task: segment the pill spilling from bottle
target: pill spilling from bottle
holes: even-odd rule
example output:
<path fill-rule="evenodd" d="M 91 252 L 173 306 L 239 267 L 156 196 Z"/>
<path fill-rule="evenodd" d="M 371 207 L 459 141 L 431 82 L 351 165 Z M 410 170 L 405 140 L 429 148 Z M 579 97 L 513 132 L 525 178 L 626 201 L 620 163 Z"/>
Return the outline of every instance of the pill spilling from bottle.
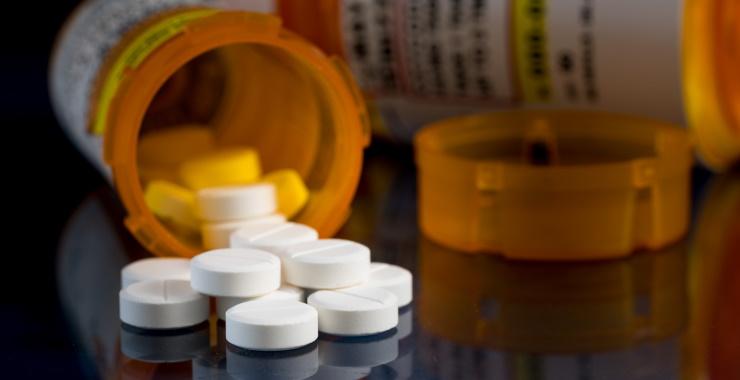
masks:
<path fill-rule="evenodd" d="M 218 148 L 209 128 L 187 126 L 143 136 L 139 165 L 145 176 L 145 202 L 155 216 L 175 234 L 189 236 L 203 247 L 202 253 L 190 259 L 152 258 L 133 263 L 123 268 L 120 298 L 120 318 L 125 325 L 154 330 L 187 328 L 204 322 L 209 316 L 209 297 L 214 298 L 217 318 L 225 321 L 227 342 L 242 349 L 264 351 L 291 350 L 310 344 L 318 338 L 319 332 L 340 336 L 366 336 L 393 330 L 398 324 L 398 309 L 412 302 L 412 274 L 405 269 L 390 264 L 372 263 L 370 248 L 356 242 L 338 239 L 321 239 L 315 228 L 290 221 L 309 203 L 310 193 L 298 172 L 292 169 L 280 169 L 264 175 L 257 150 L 243 147 Z M 159 150 L 166 150 L 173 145 L 186 149 L 188 154 L 175 153 L 158 160 L 149 159 Z"/>
<path fill-rule="evenodd" d="M 281 223 L 298 215 L 309 204 L 310 192 L 297 170 L 283 168 L 264 174 L 258 150 L 247 147 L 218 147 L 211 127 L 187 125 L 147 133 L 142 136 L 138 154 L 139 158 L 139 173 L 145 188 L 144 199 L 149 209 L 172 234 L 193 245 L 210 250 L 229 247 L 231 234 L 246 226 L 267 223 Z M 166 152 L 160 158 L 156 152 Z"/>

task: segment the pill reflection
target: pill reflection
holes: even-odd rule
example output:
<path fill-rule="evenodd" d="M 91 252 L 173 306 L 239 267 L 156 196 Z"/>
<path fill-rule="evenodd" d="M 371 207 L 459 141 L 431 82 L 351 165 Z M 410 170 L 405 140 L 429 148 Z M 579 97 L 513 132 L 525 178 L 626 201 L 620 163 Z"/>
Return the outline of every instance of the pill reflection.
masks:
<path fill-rule="evenodd" d="M 363 379 L 370 375 L 372 370 L 371 368 L 338 367 L 326 365 L 322 365 L 316 374 L 310 379 L 315 380 L 344 380 Z"/>
<path fill-rule="evenodd" d="M 390 362 L 394 360 L 398 357 L 398 331 L 394 329 L 384 333 L 366 337 L 347 337 L 321 336 L 319 340 L 319 355 L 321 364 L 338 367 L 343 367 L 358 368 L 379 366 Z"/>
<path fill-rule="evenodd" d="M 412 317 L 411 308 L 403 308 L 399 315 L 399 325 L 394 329 L 378 334 L 360 337 L 341 337 L 322 333 L 318 339 L 320 368 L 314 379 L 355 379 L 364 378 L 370 375 L 374 367 L 386 365 L 393 362 L 399 358 L 401 346 L 401 340 L 408 337 L 412 331 Z"/>
<path fill-rule="evenodd" d="M 206 322 L 188 329 L 168 330 L 145 330 L 122 324 L 120 330 L 120 337 L 121 351 L 126 357 L 148 363 L 171 363 L 187 361 L 209 350 L 209 326 Z"/>
<path fill-rule="evenodd" d="M 416 344 L 413 332 L 413 304 L 399 309 L 399 323 L 397 328 L 398 348 L 398 356 L 395 360 L 380 366 L 373 367 L 368 375 L 365 375 L 370 379 L 408 379 L 412 377 L 414 370 L 414 353 Z"/>
<path fill-rule="evenodd" d="M 231 377 L 242 379 L 277 379 L 281 380 L 306 379 L 317 373 L 319 369 L 319 356 L 318 345 L 314 343 L 308 346 L 294 350 L 269 352 L 244 350 L 226 343 L 226 370 Z"/>

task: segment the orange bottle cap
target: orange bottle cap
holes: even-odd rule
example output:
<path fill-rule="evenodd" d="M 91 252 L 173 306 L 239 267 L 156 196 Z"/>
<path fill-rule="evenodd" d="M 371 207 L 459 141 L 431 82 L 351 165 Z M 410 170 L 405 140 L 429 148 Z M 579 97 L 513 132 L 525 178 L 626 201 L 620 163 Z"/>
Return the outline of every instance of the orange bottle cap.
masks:
<path fill-rule="evenodd" d="M 656 249 L 678 240 L 686 231 L 689 214 L 689 179 L 692 157 L 690 142 L 684 130 L 660 122 L 625 116 L 588 112 L 544 111 L 517 111 L 451 119 L 433 124 L 419 133 L 415 139 L 420 191 L 420 226 L 425 235 L 436 242 L 467 252 L 497 252 L 512 258 L 542 260 L 582 260 L 611 258 L 625 256 L 638 248 Z"/>

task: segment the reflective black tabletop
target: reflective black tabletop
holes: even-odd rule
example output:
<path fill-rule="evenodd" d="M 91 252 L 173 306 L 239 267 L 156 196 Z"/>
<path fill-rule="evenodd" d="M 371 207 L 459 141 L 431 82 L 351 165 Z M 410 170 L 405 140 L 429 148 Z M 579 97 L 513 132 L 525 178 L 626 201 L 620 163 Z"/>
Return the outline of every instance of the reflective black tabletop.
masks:
<path fill-rule="evenodd" d="M 740 379 L 740 276 L 735 275 L 740 269 L 740 173 L 712 176 L 695 183 L 695 215 L 690 233 L 683 241 L 656 252 L 639 252 L 623 260 L 577 263 L 515 262 L 491 255 L 472 255 L 454 251 L 428 241 L 417 231 L 415 173 L 410 154 L 399 153 L 392 155 L 370 153 L 351 216 L 339 236 L 369 245 L 375 261 L 399 264 L 415 273 L 415 299 L 411 305 L 401 310 L 399 327 L 376 337 L 342 338 L 322 335 L 315 344 L 288 352 L 264 353 L 241 350 L 224 342 L 224 324 L 213 317 L 209 322 L 189 329 L 163 332 L 144 331 L 121 325 L 117 311 L 120 271 L 125 264 L 148 255 L 123 229 L 121 209 L 111 191 L 105 188 L 90 195 L 71 216 L 60 241 L 57 263 L 59 297 L 85 360 L 94 368 L 90 377 L 131 379 L 218 378 L 276 379 L 576 379 Z"/>

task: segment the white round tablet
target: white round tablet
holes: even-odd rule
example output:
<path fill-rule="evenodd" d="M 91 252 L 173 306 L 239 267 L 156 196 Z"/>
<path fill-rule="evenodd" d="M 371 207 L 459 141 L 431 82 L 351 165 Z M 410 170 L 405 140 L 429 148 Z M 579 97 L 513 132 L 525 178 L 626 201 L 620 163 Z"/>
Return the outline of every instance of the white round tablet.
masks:
<path fill-rule="evenodd" d="M 295 245 L 284 248 L 280 254 L 284 267 L 285 281 L 296 286 L 314 289 L 334 289 L 347 287 L 364 283 L 367 279 L 370 265 L 370 250 L 363 245 L 351 241 L 335 239 L 324 239 Z"/>
<path fill-rule="evenodd" d="M 122 269 L 121 274 L 122 289 L 127 287 L 132 284 L 139 282 L 153 280 L 165 280 L 169 279 L 190 280 L 190 260 L 183 258 L 147 258 L 129 264 Z"/>
<path fill-rule="evenodd" d="M 275 223 L 273 224 L 254 224 L 242 227 L 231 235 L 231 248 L 251 248 L 260 249 L 274 253 L 278 253 L 286 247 L 296 244 L 318 240 L 318 234 L 316 230 L 306 225 L 295 223 Z"/>
<path fill-rule="evenodd" d="M 208 298 L 198 293 L 191 288 L 190 282 L 183 280 L 152 280 L 132 284 L 119 292 L 119 309 L 121 321 L 129 325 L 145 329 L 177 329 L 196 325 L 207 320 L 209 316 L 209 307 Z"/>
<path fill-rule="evenodd" d="M 217 297 L 254 297 L 264 295 L 276 290 L 280 287 L 280 260 L 276 256 L 264 251 L 249 249 L 221 249 L 204 253 L 193 258 L 191 262 L 191 281 L 193 289 L 204 294 Z"/>
<path fill-rule="evenodd" d="M 382 263 L 371 263 L 369 275 L 367 282 L 363 285 L 367 286 L 385 289 L 397 296 L 399 308 L 408 305 L 413 299 L 413 277 L 411 273 L 404 268 L 394 265 Z"/>
<path fill-rule="evenodd" d="M 282 223 L 286 221 L 285 215 L 277 214 L 273 214 L 268 216 L 258 218 L 236 221 L 216 223 L 204 223 L 201 228 L 203 243 L 204 247 L 209 250 L 213 249 L 228 248 L 230 245 L 230 238 L 233 233 L 247 226 L 259 224 L 269 224 Z"/>
<path fill-rule="evenodd" d="M 260 299 L 285 300 L 291 300 L 303 302 L 304 298 L 303 297 L 304 293 L 303 289 L 287 285 L 283 285 L 277 290 L 260 297 L 252 298 L 222 297 L 217 297 L 216 304 L 217 315 L 220 319 L 225 320 L 225 316 L 228 309 L 239 304 Z"/>
<path fill-rule="evenodd" d="M 370 335 L 386 331 L 396 327 L 398 323 L 397 299 L 394 294 L 383 289 L 368 287 L 354 287 L 354 288 L 331 291 L 319 291 L 312 294 L 308 299 L 308 304 L 316 308 L 319 314 L 319 330 L 324 333 L 343 336 L 357 336 Z"/>
<path fill-rule="evenodd" d="M 277 209 L 276 198 L 276 191 L 274 185 L 266 183 L 259 183 L 251 185 L 209 188 L 198 191 L 196 195 L 196 207 L 197 215 L 203 220 L 211 222 L 219 222 L 250 219 L 269 215 L 275 213 Z"/>
<path fill-rule="evenodd" d="M 290 350 L 310 344 L 318 338 L 318 314 L 314 308 L 298 301 L 288 300 L 273 300 L 268 299 L 252 301 L 240 304 L 229 309 L 226 314 L 226 341 L 238 347 L 250 350 L 267 351 Z"/>

